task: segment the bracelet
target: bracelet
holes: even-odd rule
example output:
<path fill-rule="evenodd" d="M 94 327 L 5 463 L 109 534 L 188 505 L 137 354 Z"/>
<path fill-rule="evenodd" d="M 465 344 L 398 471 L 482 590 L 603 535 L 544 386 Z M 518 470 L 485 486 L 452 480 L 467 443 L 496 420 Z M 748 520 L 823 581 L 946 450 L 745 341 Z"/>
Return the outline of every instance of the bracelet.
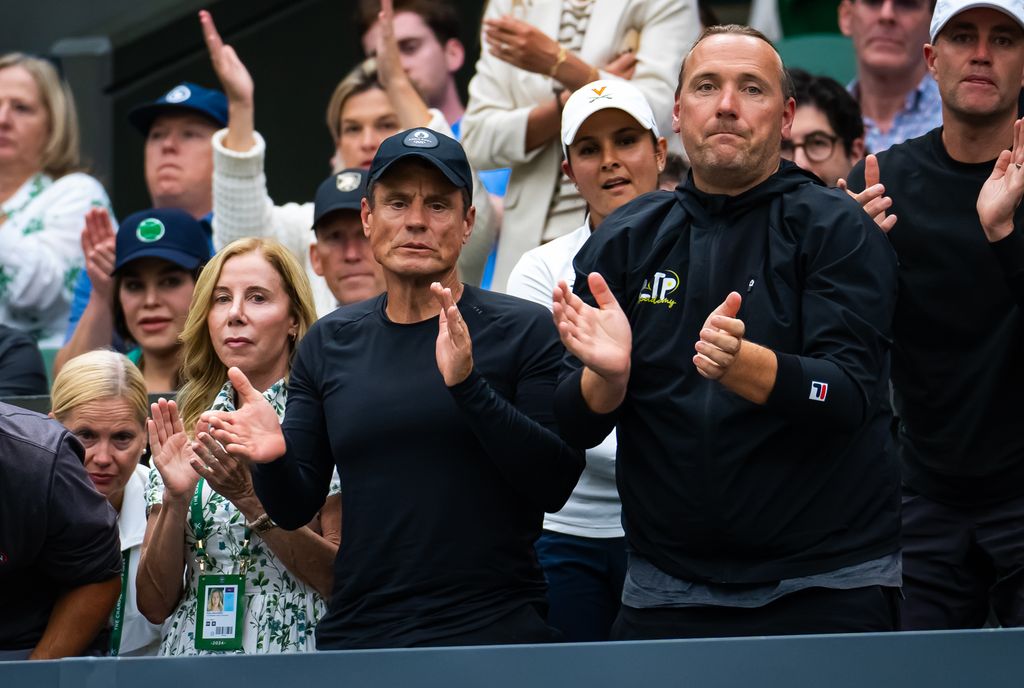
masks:
<path fill-rule="evenodd" d="M 568 54 L 568 50 L 564 45 L 560 45 L 558 54 L 554 63 L 549 72 L 549 77 L 555 78 L 558 68 L 566 61 Z"/>
<path fill-rule="evenodd" d="M 254 522 L 246 522 L 246 527 L 258 534 L 266 532 L 279 526 L 275 523 L 267 513 L 263 513 Z"/>

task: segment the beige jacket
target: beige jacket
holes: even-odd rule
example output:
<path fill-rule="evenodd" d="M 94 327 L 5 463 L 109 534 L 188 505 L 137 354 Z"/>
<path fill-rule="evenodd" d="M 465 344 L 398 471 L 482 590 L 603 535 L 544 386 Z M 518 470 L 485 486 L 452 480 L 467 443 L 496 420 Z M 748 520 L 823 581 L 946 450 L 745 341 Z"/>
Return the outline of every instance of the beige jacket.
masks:
<path fill-rule="evenodd" d="M 462 143 L 475 169 L 511 167 L 511 176 L 504 202 L 504 215 L 492 288 L 504 291 L 509 274 L 523 253 L 539 244 L 560 168 L 561 147 L 557 139 L 531 152 L 524 151 L 528 115 L 532 108 L 553 98 L 553 78 L 519 70 L 484 50 L 476 66 L 476 73 L 469 85 L 469 107 L 462 121 Z M 630 30 L 639 31 L 638 64 L 631 82 L 645 95 L 654 111 L 661 134 L 671 138 L 671 114 L 680 61 L 699 33 L 700 25 L 695 0 L 596 0 L 579 56 L 588 63 L 602 67 L 619 53 Z M 514 15 L 555 38 L 560 22 L 561 0 L 491 0 L 484 18 Z M 615 78 L 603 71 L 600 78 Z"/>

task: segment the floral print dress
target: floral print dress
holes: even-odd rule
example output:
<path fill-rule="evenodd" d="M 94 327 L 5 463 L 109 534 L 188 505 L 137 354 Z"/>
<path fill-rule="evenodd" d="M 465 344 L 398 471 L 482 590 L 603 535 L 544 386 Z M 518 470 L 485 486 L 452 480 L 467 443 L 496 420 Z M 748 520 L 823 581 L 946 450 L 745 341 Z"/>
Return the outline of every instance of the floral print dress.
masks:
<path fill-rule="evenodd" d="M 289 572 L 257 534 L 253 534 L 249 544 L 251 557 L 246 576 L 245 594 L 246 603 L 242 653 L 251 654 L 312 651 L 315 647 L 314 629 L 327 609 L 320 595 Z M 245 518 L 232 504 L 203 481 L 202 504 L 207 534 L 205 550 L 209 561 L 208 573 L 236 574 L 245 531 Z M 196 539 L 189 521 L 185 528 L 186 548 L 188 558 L 183 598 L 164 625 L 159 655 L 221 654 L 216 652 L 196 650 L 194 642 L 199 568 L 196 556 Z M 264 396 L 283 419 L 288 388 L 283 378 L 265 391 Z M 149 508 L 162 502 L 164 486 L 159 472 L 154 466 L 150 471 L 146 497 Z M 235 411 L 233 386 L 228 381 L 219 392 L 211 410 Z M 340 481 L 335 470 L 329 489 L 329 495 L 341 494 Z"/>

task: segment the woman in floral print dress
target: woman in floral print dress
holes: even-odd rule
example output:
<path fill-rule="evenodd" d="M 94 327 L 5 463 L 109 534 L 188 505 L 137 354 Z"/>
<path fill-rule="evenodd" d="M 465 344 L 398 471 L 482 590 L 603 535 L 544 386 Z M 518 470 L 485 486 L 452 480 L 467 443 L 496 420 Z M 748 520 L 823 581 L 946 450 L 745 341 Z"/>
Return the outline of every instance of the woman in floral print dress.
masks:
<path fill-rule="evenodd" d="M 336 475 L 318 520 L 292 533 L 275 527 L 255 496 L 248 468 L 222 451 L 197 424 L 200 414 L 207 409 L 233 410 L 237 399 L 225 373 L 235 365 L 249 376 L 282 418 L 287 401 L 287 375 L 296 345 L 315 319 L 310 288 L 304 271 L 283 245 L 269 239 L 242 239 L 227 246 L 210 261 L 198 279 L 184 332 L 183 386 L 176 403 L 162 400 L 153 406 L 149 426 L 154 462 L 146 498 L 150 511 L 137 585 L 140 610 L 154 623 L 165 623 L 160 655 L 201 654 L 195 643 L 200 563 L 208 574 L 245 573 L 242 652 L 267 653 L 315 650 L 314 629 L 326 608 L 322 597 L 331 591 L 334 561 L 340 537 L 340 485 Z M 205 534 L 202 552 L 197 541 L 191 506 L 197 489 Z M 185 429 L 194 429 L 191 440 Z"/>
<path fill-rule="evenodd" d="M 110 208 L 107 195 L 99 181 L 81 171 L 76 107 L 67 84 L 61 80 L 53 66 L 44 60 L 15 52 L 0 56 L 0 323 L 32 335 L 43 347 L 60 347 L 69 318 L 73 284 L 84 264 L 80 238 L 87 211 L 95 207 Z"/>

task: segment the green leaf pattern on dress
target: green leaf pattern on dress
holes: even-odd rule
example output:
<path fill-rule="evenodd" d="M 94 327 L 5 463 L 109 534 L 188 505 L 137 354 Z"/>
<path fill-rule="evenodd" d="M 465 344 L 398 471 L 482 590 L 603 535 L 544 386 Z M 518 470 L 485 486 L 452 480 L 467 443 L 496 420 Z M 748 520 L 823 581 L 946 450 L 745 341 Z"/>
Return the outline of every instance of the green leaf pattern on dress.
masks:
<path fill-rule="evenodd" d="M 247 654 L 313 651 L 315 647 L 314 633 L 316 625 L 326 612 L 325 602 L 317 593 L 290 573 L 258 535 L 253 534 L 250 544 L 250 562 L 246 574 L 246 613 L 242 652 Z M 206 551 L 210 563 L 209 572 L 230 574 L 237 572 L 244 534 L 245 518 L 227 499 L 213 491 L 204 481 L 202 503 L 207 532 Z M 196 540 L 190 522 L 185 532 L 188 562 L 185 578 L 185 593 L 177 608 L 165 623 L 160 655 L 221 654 L 216 652 L 197 651 L 194 644 L 199 569 L 196 557 Z M 287 396 L 287 386 L 283 378 L 265 391 L 264 396 L 283 420 Z M 164 487 L 159 472 L 154 467 L 150 472 L 146 503 L 150 506 L 161 503 Z M 234 411 L 234 391 L 229 381 L 222 388 L 210 409 Z M 330 485 L 329 495 L 340 494 L 341 488 L 336 470 Z"/>

